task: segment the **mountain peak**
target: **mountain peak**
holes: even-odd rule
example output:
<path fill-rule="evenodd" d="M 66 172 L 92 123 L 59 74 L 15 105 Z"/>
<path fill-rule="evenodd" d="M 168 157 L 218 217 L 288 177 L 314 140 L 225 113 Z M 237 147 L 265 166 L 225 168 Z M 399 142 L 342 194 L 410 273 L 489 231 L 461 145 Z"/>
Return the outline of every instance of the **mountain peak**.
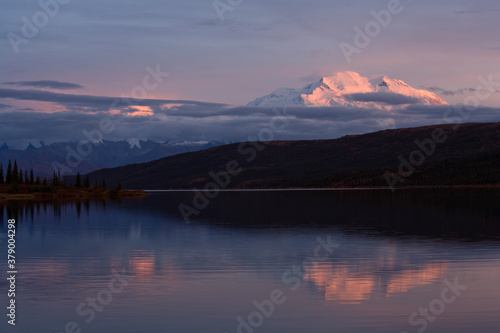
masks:
<path fill-rule="evenodd" d="M 31 142 L 30 142 L 25 150 L 35 150 L 36 149 L 32 144 Z"/>
<path fill-rule="evenodd" d="M 396 79 L 392 79 L 386 76 L 382 76 L 370 78 L 351 71 L 346 71 L 323 77 L 319 81 L 307 85 L 301 89 L 285 88 L 278 89 L 271 94 L 257 99 L 247 105 L 250 106 L 276 107 L 289 106 L 301 106 L 314 107 L 337 106 L 366 107 L 382 109 L 386 109 L 390 108 L 394 105 L 401 105 L 402 100 L 408 101 L 408 104 L 447 105 L 448 103 L 440 98 L 435 94 L 428 91 L 416 89 L 412 87 L 403 81 Z M 383 104 L 379 100 L 384 100 Z M 382 93 L 384 98 L 381 98 Z"/>

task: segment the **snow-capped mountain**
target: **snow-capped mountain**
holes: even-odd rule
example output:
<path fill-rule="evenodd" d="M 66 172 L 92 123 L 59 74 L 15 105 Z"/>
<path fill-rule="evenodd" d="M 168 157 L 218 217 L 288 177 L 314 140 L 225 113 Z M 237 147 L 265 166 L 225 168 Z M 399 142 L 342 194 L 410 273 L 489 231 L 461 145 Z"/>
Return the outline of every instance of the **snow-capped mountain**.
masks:
<path fill-rule="evenodd" d="M 449 104 L 434 93 L 424 90 L 415 89 L 403 81 L 382 76 L 370 78 L 362 76 L 355 72 L 346 71 L 338 73 L 332 76 L 323 77 L 317 82 L 307 85 L 301 89 L 285 88 L 278 89 L 271 94 L 254 100 L 247 105 L 250 106 L 276 107 L 291 106 L 305 106 L 310 107 L 349 106 L 379 108 L 383 109 L 390 108 L 395 105 L 416 104 L 439 105 Z"/>
<path fill-rule="evenodd" d="M 211 141 L 167 141 L 162 143 L 149 140 L 144 140 L 135 138 L 131 138 L 123 141 L 105 141 L 93 142 L 92 146 L 92 153 L 84 157 L 76 155 L 78 143 L 76 142 L 69 143 L 63 142 L 53 143 L 49 145 L 41 144 L 41 146 L 36 148 L 30 143 L 28 147 L 22 150 L 16 149 L 11 149 L 8 145 L 4 143 L 0 145 L 0 163 L 5 169 L 9 160 L 13 161 L 16 160 L 20 168 L 24 170 L 34 169 L 39 176 L 51 176 L 54 171 L 52 163 L 56 162 L 65 166 L 67 165 L 68 154 L 69 150 L 74 152 L 71 158 L 73 161 L 78 158 L 81 160 L 76 167 L 71 167 L 73 173 L 79 172 L 84 174 L 99 169 L 126 165 L 136 163 L 142 163 L 182 153 L 197 151 L 225 144 L 225 142 Z"/>

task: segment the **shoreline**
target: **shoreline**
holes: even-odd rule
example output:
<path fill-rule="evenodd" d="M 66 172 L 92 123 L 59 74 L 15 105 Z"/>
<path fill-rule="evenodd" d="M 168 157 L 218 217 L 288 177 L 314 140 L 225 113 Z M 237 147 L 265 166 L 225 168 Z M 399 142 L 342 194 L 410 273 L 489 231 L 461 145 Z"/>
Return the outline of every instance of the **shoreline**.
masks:
<path fill-rule="evenodd" d="M 0 201 L 19 200 L 37 200 L 41 201 L 48 200 L 90 200 L 95 199 L 104 200 L 114 198 L 141 198 L 146 196 L 150 193 L 173 192 L 191 192 L 195 191 L 206 192 L 206 190 L 197 188 L 175 189 L 168 189 L 122 190 L 75 188 L 55 188 L 50 191 L 42 192 L 34 192 L 8 193 L 4 191 L 0 191 Z M 385 191 L 390 191 L 434 189 L 500 189 L 500 184 L 490 184 L 488 185 L 444 185 L 408 186 L 396 187 L 392 190 L 389 186 L 383 187 L 353 187 L 317 188 L 237 188 L 219 189 L 218 192 L 264 192 L 297 191 Z"/>
<path fill-rule="evenodd" d="M 389 186 L 383 187 L 377 186 L 379 187 L 336 187 L 332 188 L 324 187 L 313 188 L 315 187 L 305 188 L 235 188 L 219 189 L 220 192 L 244 192 L 273 191 L 356 191 L 379 190 L 392 190 Z M 394 190 L 403 190 L 426 189 L 500 189 L 500 184 L 490 184 L 488 185 L 430 185 L 408 186 L 394 187 Z M 154 193 L 155 192 L 189 192 L 196 191 L 205 192 L 208 190 L 197 188 L 190 188 L 185 189 L 146 189 L 141 191 Z"/>
<path fill-rule="evenodd" d="M 24 187 L 23 190 L 18 193 L 9 193 L 4 191 L 0 192 L 0 201 L 19 200 L 38 200 L 42 201 L 47 200 L 84 200 L 101 199 L 120 198 L 138 198 L 147 196 L 147 192 L 142 190 L 117 190 L 85 188 L 46 188 L 45 191 L 28 191 L 34 188 Z"/>

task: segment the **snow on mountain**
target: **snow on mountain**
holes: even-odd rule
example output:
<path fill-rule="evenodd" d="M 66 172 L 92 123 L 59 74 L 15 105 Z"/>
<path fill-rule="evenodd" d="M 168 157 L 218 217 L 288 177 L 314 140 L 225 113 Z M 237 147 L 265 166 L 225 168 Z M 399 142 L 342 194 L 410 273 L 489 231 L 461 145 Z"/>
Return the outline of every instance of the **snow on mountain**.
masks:
<path fill-rule="evenodd" d="M 130 149 L 136 148 L 141 149 L 141 140 L 136 138 L 130 138 L 125 141 L 130 145 Z"/>
<path fill-rule="evenodd" d="M 82 160 L 76 167 L 72 166 L 70 168 L 73 174 L 79 173 L 84 174 L 99 169 L 147 162 L 165 157 L 183 153 L 197 151 L 221 145 L 226 143 L 215 141 L 168 141 L 164 143 L 154 141 L 135 138 L 131 138 L 123 141 L 95 141 L 90 147 L 92 148 L 91 153 L 85 156 L 77 155 Z M 69 156 L 74 156 L 78 151 L 78 142 L 58 142 L 47 145 L 44 144 L 36 147 L 30 143 L 26 149 L 12 149 L 6 144 L 0 144 L 0 163 L 5 169 L 9 160 L 13 161 L 16 160 L 20 168 L 24 170 L 34 169 L 39 176 L 51 176 L 54 171 L 52 163 L 56 162 L 66 167 Z M 68 156 L 70 151 L 75 152 Z"/>
<path fill-rule="evenodd" d="M 301 89 L 285 88 L 278 89 L 271 94 L 254 100 L 246 106 L 278 107 L 289 106 L 327 107 L 334 106 L 346 106 L 367 107 L 383 109 L 390 108 L 394 105 L 416 104 L 439 105 L 449 104 L 432 92 L 416 89 L 401 80 L 392 79 L 385 76 L 369 78 L 354 72 L 339 72 L 332 76 L 324 77 L 317 82 L 309 84 Z"/>
<path fill-rule="evenodd" d="M 209 144 L 209 141 L 197 140 L 199 141 L 169 141 L 165 143 L 164 144 L 164 145 L 177 146 L 200 146 Z"/>

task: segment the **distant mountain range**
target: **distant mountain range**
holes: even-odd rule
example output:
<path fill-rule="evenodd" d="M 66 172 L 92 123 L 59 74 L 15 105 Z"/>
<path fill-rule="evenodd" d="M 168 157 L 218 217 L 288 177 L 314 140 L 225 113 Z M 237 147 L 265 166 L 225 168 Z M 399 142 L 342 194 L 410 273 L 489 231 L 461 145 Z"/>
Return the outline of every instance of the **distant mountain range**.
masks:
<path fill-rule="evenodd" d="M 265 143 L 249 143 L 231 144 L 200 151 L 181 154 L 146 163 L 96 171 L 90 174 L 91 183 L 105 178 L 108 185 L 115 186 L 120 181 L 124 188 L 137 189 L 202 189 L 220 175 L 219 182 L 226 183 L 222 175 L 228 169 L 228 162 L 239 165 L 241 173 L 231 176 L 226 188 L 273 188 L 320 187 L 388 186 L 389 182 L 399 178 L 393 185 L 459 185 L 500 184 L 500 123 L 479 124 L 461 124 L 458 129 L 454 124 L 428 126 L 415 128 L 388 130 L 361 135 L 352 135 L 333 140 L 295 141 L 276 141 Z"/>
<path fill-rule="evenodd" d="M 256 99 L 248 104 L 248 106 L 276 107 L 293 106 L 327 107 L 334 106 L 343 106 L 379 108 L 389 108 L 395 105 L 416 104 L 439 105 L 449 104 L 432 92 L 416 89 L 402 81 L 382 76 L 370 78 L 362 76 L 355 72 L 339 72 L 332 76 L 323 77 L 319 81 L 309 84 L 301 89 L 285 88 L 278 89 L 269 95 Z"/>
<path fill-rule="evenodd" d="M 52 175 L 54 171 L 52 164 L 56 162 L 68 167 L 67 159 L 68 155 L 72 156 L 70 161 L 79 165 L 70 167 L 72 172 L 68 174 L 75 174 L 78 172 L 85 174 L 98 169 L 121 166 L 136 163 L 146 162 L 181 153 L 189 152 L 206 149 L 224 144 L 223 142 L 193 141 L 168 141 L 164 143 L 160 143 L 153 141 L 144 141 L 137 139 L 129 139 L 122 141 L 104 141 L 96 142 L 91 144 L 92 152 L 86 156 L 81 158 L 81 162 L 75 162 L 78 160 L 74 156 L 75 151 L 78 155 L 77 143 L 55 143 L 48 145 L 43 145 L 37 148 L 30 144 L 25 150 L 10 149 L 5 143 L 0 147 L 0 163 L 2 163 L 5 169 L 9 160 L 13 161 L 17 160 L 19 167 L 24 170 L 34 169 L 38 175 L 43 176 Z"/>
<path fill-rule="evenodd" d="M 30 144 L 25 150 L 10 149 L 5 143 L 0 147 L 0 163 L 6 166 L 9 160 L 17 160 L 19 168 L 25 170 L 33 168 L 39 176 L 51 176 L 54 171 L 54 164 L 58 165 L 58 169 L 64 168 L 64 175 L 80 173 L 85 174 L 99 169 L 110 168 L 132 164 L 147 162 L 182 153 L 198 151 L 226 144 L 218 141 L 168 141 L 164 143 L 134 139 L 129 139 L 122 141 L 104 141 L 88 143 L 91 148 L 91 153 L 85 156 L 78 152 L 78 143 L 55 143 L 48 145 L 43 144 L 38 148 Z M 301 89 L 281 88 L 266 96 L 258 98 L 247 105 L 253 107 L 278 107 L 291 106 L 324 107 L 338 106 L 347 107 L 362 107 L 389 110 L 394 107 L 411 104 L 447 105 L 447 103 L 432 92 L 416 89 L 402 81 L 382 76 L 369 78 L 354 72 L 341 72 L 334 75 L 323 77 L 319 81 L 309 84 Z"/>

